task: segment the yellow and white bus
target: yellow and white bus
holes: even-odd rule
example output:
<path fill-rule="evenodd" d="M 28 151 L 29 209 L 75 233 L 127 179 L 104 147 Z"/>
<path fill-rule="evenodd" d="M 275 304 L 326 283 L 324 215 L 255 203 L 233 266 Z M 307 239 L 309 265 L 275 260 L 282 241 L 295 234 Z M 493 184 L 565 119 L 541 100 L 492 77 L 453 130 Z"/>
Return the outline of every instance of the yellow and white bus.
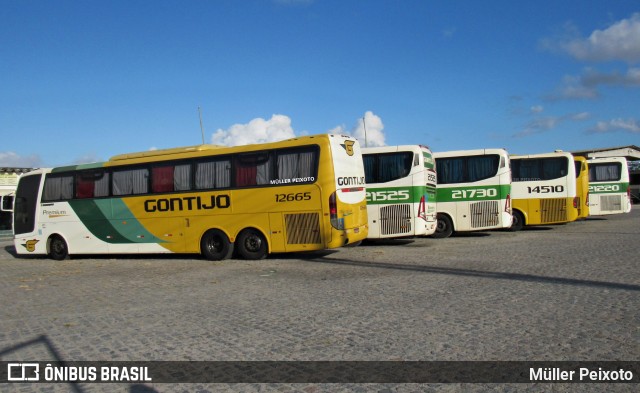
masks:
<path fill-rule="evenodd" d="M 589 190 L 590 194 L 589 205 L 591 215 L 604 215 L 624 213 L 629 213 L 631 210 L 631 200 L 629 184 L 630 182 L 627 159 L 623 157 L 610 157 L 608 158 L 596 158 L 588 160 L 589 170 Z"/>
<path fill-rule="evenodd" d="M 576 194 L 578 210 L 578 219 L 589 217 L 589 175 L 587 159 L 584 157 L 578 156 L 574 156 L 574 160 L 576 175 Z"/>
<path fill-rule="evenodd" d="M 367 223 L 364 172 L 360 147 L 356 139 L 348 136 L 324 134 L 271 143 L 232 147 L 205 145 L 118 155 L 106 162 L 33 171 L 21 177 L 16 194 L 14 217 L 14 243 L 18 254 L 45 254 L 58 261 L 74 254 L 183 253 L 198 253 L 211 260 L 220 260 L 230 257 L 234 249 L 241 258 L 260 259 L 273 252 L 293 252 L 334 248 L 360 241 L 367 237 Z"/>
<path fill-rule="evenodd" d="M 511 171 L 509 155 L 505 149 L 479 149 L 475 150 L 440 152 L 434 153 L 438 177 L 437 201 L 438 221 L 437 229 L 433 237 L 438 238 L 445 238 L 449 236 L 455 231 L 473 231 L 511 227 L 512 222 L 511 205 Z"/>
<path fill-rule="evenodd" d="M 525 225 L 540 225 L 566 223 L 576 220 L 578 216 L 578 205 L 576 189 L 577 184 L 574 160 L 571 153 L 558 151 L 552 153 L 517 156 L 511 156 L 512 174 L 512 201 L 513 219 L 512 230 L 519 230 Z"/>
<path fill-rule="evenodd" d="M 428 147 L 420 145 L 393 146 L 362 148 L 365 171 L 366 190 L 369 230 L 368 239 L 380 239 L 429 235 L 435 231 L 436 223 L 436 185 L 437 179 L 434 160 L 431 151 Z"/>

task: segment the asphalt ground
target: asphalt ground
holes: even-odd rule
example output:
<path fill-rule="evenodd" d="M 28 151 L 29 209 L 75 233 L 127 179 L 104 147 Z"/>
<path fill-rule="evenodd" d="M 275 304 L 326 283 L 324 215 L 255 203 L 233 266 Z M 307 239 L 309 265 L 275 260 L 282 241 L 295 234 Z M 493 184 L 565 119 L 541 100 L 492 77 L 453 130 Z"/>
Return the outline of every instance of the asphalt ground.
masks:
<path fill-rule="evenodd" d="M 280 254 L 261 261 L 229 260 L 211 263 L 194 256 L 128 256 L 78 257 L 58 262 L 43 258 L 17 258 L 10 238 L 0 240 L 0 361 L 536 361 L 640 361 L 640 208 L 628 214 L 593 218 L 563 225 L 528 228 L 520 232 L 496 231 L 464 234 L 441 240 L 426 238 L 365 244 L 357 247 L 304 254 Z M 639 384 L 392 384 L 319 384 L 309 383 L 173 384 L 151 383 L 90 384 L 16 384 L 0 384 L 0 391 L 85 392 L 207 392 L 244 391 L 313 392 L 532 391 L 623 392 L 640 390 Z"/>

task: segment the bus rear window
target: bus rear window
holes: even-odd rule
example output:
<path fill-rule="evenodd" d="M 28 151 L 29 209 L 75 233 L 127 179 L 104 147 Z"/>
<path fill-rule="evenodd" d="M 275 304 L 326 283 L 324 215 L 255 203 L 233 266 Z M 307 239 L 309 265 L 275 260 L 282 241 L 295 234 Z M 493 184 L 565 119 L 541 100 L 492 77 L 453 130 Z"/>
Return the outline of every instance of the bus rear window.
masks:
<path fill-rule="evenodd" d="M 501 161 L 499 155 L 480 155 L 478 156 L 456 157 L 445 157 L 436 159 L 436 163 L 438 180 L 438 184 L 450 184 L 475 182 L 493 177 L 497 174 Z"/>
<path fill-rule="evenodd" d="M 371 154 L 363 154 L 363 160 L 365 172 L 365 180 L 367 184 L 384 183 L 400 179 L 407 176 L 410 172 L 413 165 L 414 154 L 410 152 L 401 152 L 397 153 Z"/>
<path fill-rule="evenodd" d="M 512 181 L 516 182 L 523 181 L 529 181 L 552 180 L 567 176 L 568 172 L 568 158 L 564 157 L 546 157 L 548 158 L 522 159 L 515 159 L 511 161 L 512 165 Z"/>
<path fill-rule="evenodd" d="M 621 179 L 621 171 L 622 165 L 618 162 L 614 163 L 589 164 L 589 181 L 592 182 L 613 181 L 617 181 Z"/>

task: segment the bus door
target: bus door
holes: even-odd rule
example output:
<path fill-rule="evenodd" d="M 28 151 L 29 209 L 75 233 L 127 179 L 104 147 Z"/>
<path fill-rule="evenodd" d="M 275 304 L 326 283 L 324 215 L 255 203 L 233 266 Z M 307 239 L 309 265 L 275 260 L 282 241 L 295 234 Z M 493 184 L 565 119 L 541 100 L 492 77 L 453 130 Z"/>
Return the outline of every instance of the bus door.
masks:
<path fill-rule="evenodd" d="M 25 237 L 25 241 L 21 243 L 30 253 L 38 249 L 46 250 L 46 245 L 36 239 L 29 239 L 24 236 L 35 235 L 37 217 L 36 216 L 38 208 L 38 196 L 42 175 L 35 175 L 23 176 L 20 178 L 15 197 L 13 230 L 16 238 L 21 237 Z"/>

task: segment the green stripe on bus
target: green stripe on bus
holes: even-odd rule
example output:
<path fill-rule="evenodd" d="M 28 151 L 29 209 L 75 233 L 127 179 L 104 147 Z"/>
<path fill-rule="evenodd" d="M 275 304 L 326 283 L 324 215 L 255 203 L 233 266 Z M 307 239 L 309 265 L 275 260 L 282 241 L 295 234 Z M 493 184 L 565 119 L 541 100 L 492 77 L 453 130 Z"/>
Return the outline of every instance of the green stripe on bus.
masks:
<path fill-rule="evenodd" d="M 94 169 L 99 168 L 103 168 L 105 163 L 101 162 L 97 162 L 99 163 L 93 163 L 76 165 L 68 166 L 53 168 L 51 172 L 52 173 L 57 173 L 73 171 L 78 170 Z"/>
<path fill-rule="evenodd" d="M 436 191 L 434 187 L 418 186 L 412 186 L 408 187 L 387 187 L 375 188 L 367 187 L 366 194 L 368 204 L 385 204 L 408 203 L 418 203 L 423 196 L 425 196 L 425 202 L 436 202 Z"/>
<path fill-rule="evenodd" d="M 596 194 L 623 193 L 626 193 L 629 187 L 629 183 L 624 183 L 607 183 L 589 184 L 589 193 Z"/>
<path fill-rule="evenodd" d="M 430 169 L 434 169 L 435 167 L 435 162 L 431 154 L 426 152 L 423 152 L 424 160 L 424 167 Z"/>
<path fill-rule="evenodd" d="M 156 237 L 147 230 L 142 225 L 133 215 L 121 199 L 100 199 L 96 200 L 88 199 L 76 199 L 68 201 L 71 207 L 84 225 L 95 237 L 103 241 L 114 244 L 121 243 L 164 243 L 165 241 Z M 108 219 L 114 215 L 117 217 L 126 217 L 128 218 Z"/>
<path fill-rule="evenodd" d="M 490 186 L 476 186 L 454 187 L 450 187 L 438 186 L 437 193 L 437 201 L 440 202 L 475 201 L 490 200 L 495 200 L 506 199 L 506 196 L 510 193 L 511 185 L 492 185 Z"/>

